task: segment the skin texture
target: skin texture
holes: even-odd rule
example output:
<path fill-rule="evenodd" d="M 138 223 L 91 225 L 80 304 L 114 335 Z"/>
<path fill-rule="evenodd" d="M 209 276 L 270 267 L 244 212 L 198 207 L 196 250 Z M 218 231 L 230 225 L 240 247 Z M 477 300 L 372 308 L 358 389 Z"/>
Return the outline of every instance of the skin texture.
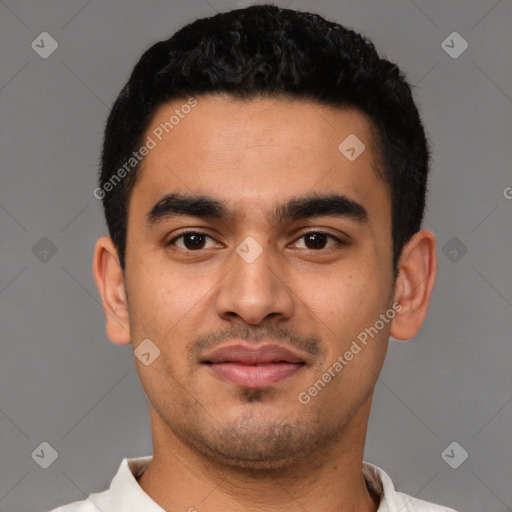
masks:
<path fill-rule="evenodd" d="M 148 337 L 162 352 L 148 367 L 133 358 L 149 404 L 155 458 L 137 483 L 166 511 L 197 509 L 211 512 L 288 510 L 370 512 L 378 509 L 378 499 L 367 490 L 361 471 L 364 444 L 374 387 L 385 357 L 389 335 L 402 341 L 414 337 L 425 319 L 436 273 L 435 237 L 425 229 L 414 235 L 400 256 L 398 281 L 392 282 L 391 190 L 375 171 L 378 161 L 373 149 L 369 119 L 355 110 L 343 110 L 298 100 L 272 99 L 243 101 L 220 95 L 197 97 L 197 106 L 147 154 L 129 202 L 125 277 L 120 268 L 117 252 L 109 236 L 98 239 L 92 269 L 106 312 L 106 332 L 112 343 L 138 345 Z M 204 351 L 241 339 L 256 344 L 265 340 L 300 351 L 306 364 L 300 371 L 266 389 L 248 390 L 219 378 L 199 360 Z M 336 216 L 311 217 L 275 225 L 268 217 L 276 205 L 298 195 L 340 193 L 362 204 L 368 212 L 367 224 Z M 227 222 L 187 216 L 173 217 L 148 228 L 145 214 L 167 193 L 203 194 L 223 202 L 234 216 Z M 309 389 L 350 347 L 353 340 L 397 302 L 402 308 L 307 405 L 299 402 L 298 394 Z M 366 146 L 364 153 L 350 162 L 337 148 L 349 134 L 355 134 Z M 256 239 L 263 252 L 253 263 L 247 263 L 235 250 L 248 235 Z M 185 102 L 179 100 L 158 108 L 147 135 Z M 200 251 L 181 237 L 168 247 L 164 244 L 190 230 L 208 234 Z M 308 243 L 305 233 L 321 231 L 344 241 L 343 245 L 328 237 L 320 248 Z"/>

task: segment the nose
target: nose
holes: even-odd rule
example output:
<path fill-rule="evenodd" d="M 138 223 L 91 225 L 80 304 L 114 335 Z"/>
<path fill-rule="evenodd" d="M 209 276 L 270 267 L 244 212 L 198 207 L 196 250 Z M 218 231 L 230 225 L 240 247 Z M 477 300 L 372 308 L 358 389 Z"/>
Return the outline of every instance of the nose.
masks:
<path fill-rule="evenodd" d="M 231 269 L 221 281 L 219 292 L 216 299 L 217 314 L 224 320 L 233 321 L 241 320 L 248 324 L 255 325 L 261 324 L 265 319 L 273 317 L 276 321 L 281 317 L 286 320 L 292 317 L 294 309 L 294 302 L 293 293 L 289 287 L 289 274 L 292 267 L 269 247 L 258 244 L 257 252 L 262 251 L 255 259 L 245 257 L 242 251 L 238 252 L 234 251 L 230 259 L 227 263 Z M 257 249 L 253 246 L 244 246 L 252 251 Z"/>

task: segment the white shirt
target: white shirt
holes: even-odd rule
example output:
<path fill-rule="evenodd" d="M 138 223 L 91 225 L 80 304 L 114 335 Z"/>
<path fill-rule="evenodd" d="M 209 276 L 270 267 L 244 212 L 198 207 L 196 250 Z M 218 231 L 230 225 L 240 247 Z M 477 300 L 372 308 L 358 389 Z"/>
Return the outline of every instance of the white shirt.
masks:
<path fill-rule="evenodd" d="M 123 459 L 116 474 L 107 490 L 90 494 L 87 499 L 71 503 L 52 510 L 51 512 L 111 512 L 165 512 L 165 510 L 152 500 L 142 489 L 136 480 L 145 470 L 152 459 L 152 455 L 143 457 Z M 389 476 L 380 468 L 363 460 L 363 474 L 368 486 L 373 489 L 380 498 L 380 504 L 377 512 L 457 512 L 452 509 L 420 500 L 395 491 L 394 486 Z"/>

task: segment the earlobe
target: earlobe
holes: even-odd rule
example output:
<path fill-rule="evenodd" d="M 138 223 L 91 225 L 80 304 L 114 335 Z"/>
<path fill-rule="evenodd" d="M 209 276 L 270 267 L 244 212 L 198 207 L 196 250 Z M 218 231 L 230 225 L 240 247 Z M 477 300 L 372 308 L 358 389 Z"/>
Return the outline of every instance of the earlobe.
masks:
<path fill-rule="evenodd" d="M 402 306 L 397 312 L 391 324 L 390 336 L 398 340 L 408 340 L 415 336 L 420 329 L 426 316 L 435 280 L 437 270 L 436 243 L 434 235 L 429 230 L 422 230 L 414 234 L 404 248 L 398 265 L 399 271 L 394 297 L 394 301 Z"/>
<path fill-rule="evenodd" d="M 124 276 L 119 261 L 117 251 L 110 237 L 104 236 L 97 240 L 93 260 L 93 273 L 95 281 L 101 297 L 106 317 L 106 332 L 108 337 L 113 343 L 123 345 L 131 342 L 128 307 L 124 284 Z"/>

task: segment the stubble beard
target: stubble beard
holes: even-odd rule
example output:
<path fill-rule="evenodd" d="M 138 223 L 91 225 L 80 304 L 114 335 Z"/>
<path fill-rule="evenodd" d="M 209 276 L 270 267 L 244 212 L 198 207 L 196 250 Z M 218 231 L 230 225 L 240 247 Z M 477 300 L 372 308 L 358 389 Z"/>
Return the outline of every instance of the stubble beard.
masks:
<path fill-rule="evenodd" d="M 191 450 L 197 453 L 211 465 L 226 471 L 245 474 L 253 478 L 266 477 L 270 474 L 295 471 L 308 460 L 320 458 L 322 452 L 327 452 L 331 446 L 342 433 L 344 425 L 328 426 L 318 418 L 300 418 L 301 410 L 275 419 L 263 418 L 256 409 L 247 411 L 242 417 L 222 425 L 214 419 L 205 414 L 199 415 L 193 413 L 193 408 L 189 408 L 185 419 L 168 426 L 174 435 Z M 250 402 L 257 402 L 260 397 L 261 390 L 241 390 L 241 394 Z"/>

